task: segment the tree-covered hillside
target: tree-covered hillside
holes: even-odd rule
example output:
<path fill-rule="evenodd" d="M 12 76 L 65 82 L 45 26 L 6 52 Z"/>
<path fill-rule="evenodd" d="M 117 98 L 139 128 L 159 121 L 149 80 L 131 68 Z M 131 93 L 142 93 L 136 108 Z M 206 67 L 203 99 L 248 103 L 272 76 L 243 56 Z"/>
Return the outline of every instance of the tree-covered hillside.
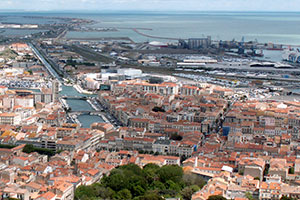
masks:
<path fill-rule="evenodd" d="M 200 189 L 205 183 L 205 181 L 196 175 L 192 174 L 184 174 L 182 168 L 176 165 L 168 165 L 161 167 L 154 164 L 148 164 L 142 169 L 138 166 L 134 164 L 121 166 L 112 170 L 109 176 L 103 177 L 99 183 L 96 183 L 90 186 L 81 186 L 75 191 L 75 200 L 87 200 L 114 199 L 121 200 L 125 199 L 144 200 L 159 200 L 164 198 L 162 197 L 180 197 L 184 199 L 190 199 L 192 194 Z"/>

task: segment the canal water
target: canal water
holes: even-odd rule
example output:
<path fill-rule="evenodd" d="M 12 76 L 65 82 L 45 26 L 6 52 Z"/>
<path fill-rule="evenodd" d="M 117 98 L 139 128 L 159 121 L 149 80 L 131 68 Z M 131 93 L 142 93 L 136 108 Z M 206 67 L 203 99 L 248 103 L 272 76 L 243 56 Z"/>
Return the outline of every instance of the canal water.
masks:
<path fill-rule="evenodd" d="M 67 103 L 73 112 L 74 111 L 92 111 L 94 110 L 90 104 L 85 100 L 71 99 L 66 99 Z M 94 115 L 88 115 L 84 114 L 78 116 L 78 120 L 79 120 L 82 126 L 82 128 L 89 128 L 92 123 L 97 122 L 104 122 L 104 121 L 100 116 Z M 63 96 L 97 96 L 95 95 L 87 95 L 79 93 L 74 87 L 62 85 L 62 91 L 59 93 Z"/>
<path fill-rule="evenodd" d="M 69 99 L 66 100 L 66 101 L 69 106 L 70 107 L 72 111 L 94 111 L 94 110 L 89 103 L 85 100 Z"/>
<path fill-rule="evenodd" d="M 96 122 L 104 122 L 104 121 L 101 117 L 96 115 L 92 116 L 93 115 L 87 115 L 86 114 L 78 116 L 78 119 L 82 125 L 81 127 L 84 128 L 90 128 L 91 124 L 95 123 Z"/>
<path fill-rule="evenodd" d="M 88 102 L 84 100 L 75 100 L 69 99 L 68 98 L 67 103 L 72 110 L 75 111 L 92 111 L 94 110 Z M 89 128 L 92 123 L 97 122 L 104 122 L 104 121 L 100 116 L 92 115 L 79 115 L 78 118 L 83 128 Z M 52 67 L 39 51 L 30 43 L 29 44 L 30 46 L 33 50 L 36 55 L 50 72 L 53 76 L 55 76 L 57 80 L 61 81 L 61 79 L 54 69 Z M 59 95 L 66 96 L 79 96 L 81 97 L 83 96 L 94 97 L 98 95 L 87 95 L 79 93 L 74 87 L 62 85 L 62 90 Z"/>
<path fill-rule="evenodd" d="M 70 86 L 68 86 L 62 85 L 62 90 L 60 94 L 62 95 L 69 96 L 77 96 L 81 97 L 86 96 L 97 96 L 95 95 L 88 95 L 79 93 L 74 87 Z"/>

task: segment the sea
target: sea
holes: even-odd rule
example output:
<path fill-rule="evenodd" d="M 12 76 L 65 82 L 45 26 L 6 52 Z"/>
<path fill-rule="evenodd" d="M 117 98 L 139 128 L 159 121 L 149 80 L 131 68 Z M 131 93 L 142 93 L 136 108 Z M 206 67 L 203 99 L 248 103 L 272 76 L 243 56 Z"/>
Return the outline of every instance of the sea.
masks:
<path fill-rule="evenodd" d="M 151 35 L 156 36 L 187 39 L 188 38 L 195 38 L 211 36 L 213 40 L 232 40 L 241 41 L 243 37 L 245 41 L 256 41 L 266 43 L 275 43 L 291 45 L 300 45 L 300 13 L 257 12 L 190 12 L 176 13 L 172 12 L 166 13 L 157 13 L 153 12 L 143 13 L 119 13 L 87 14 L 77 15 L 78 17 L 92 19 L 98 22 L 92 26 L 97 27 L 135 28 L 152 29 L 150 30 L 141 30 L 141 32 Z M 141 36 L 131 30 L 120 28 L 118 32 L 69 32 L 68 37 L 84 37 L 111 36 L 127 36 L 137 42 L 149 41 L 154 39 Z"/>
<path fill-rule="evenodd" d="M 232 40 L 241 41 L 243 37 L 245 41 L 256 41 L 266 43 L 277 43 L 289 45 L 300 45 L 300 12 L 207 12 L 136 12 L 123 11 L 117 12 L 109 11 L 97 12 L 88 12 L 63 12 L 59 13 L 55 12 L 9 12 L 0 14 L 0 22 L 13 23 L 35 23 L 39 24 L 48 23 L 59 23 L 59 19 L 35 18 L 24 18 L 23 16 L 61 17 L 71 17 L 91 19 L 97 22 L 91 26 L 96 27 L 113 27 L 118 28 L 118 32 L 69 32 L 66 37 L 80 37 L 84 38 L 95 37 L 122 37 L 126 36 L 137 42 L 150 41 L 155 40 L 140 35 L 131 30 L 125 28 L 135 28 L 152 29 L 150 30 L 141 30 L 141 32 L 151 35 L 156 36 L 187 39 L 188 38 L 195 38 L 211 36 L 213 40 Z"/>

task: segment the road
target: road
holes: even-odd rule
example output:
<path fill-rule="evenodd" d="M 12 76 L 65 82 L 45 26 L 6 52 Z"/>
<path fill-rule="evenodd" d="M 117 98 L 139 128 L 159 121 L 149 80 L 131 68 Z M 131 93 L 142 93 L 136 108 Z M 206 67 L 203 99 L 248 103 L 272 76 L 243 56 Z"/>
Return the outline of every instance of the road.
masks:
<path fill-rule="evenodd" d="M 55 38 L 55 42 L 59 41 L 61 39 L 67 34 L 68 30 L 69 29 L 64 29 L 66 30 L 62 31 L 62 33 L 61 33 Z"/>
<path fill-rule="evenodd" d="M 60 76 L 58 74 L 49 63 L 45 58 L 46 58 L 45 55 L 41 55 L 44 53 L 40 51 L 31 43 L 29 43 L 29 45 L 33 51 L 34 53 L 47 69 L 53 78 L 55 78 L 59 80 L 60 81 L 61 81 Z"/>

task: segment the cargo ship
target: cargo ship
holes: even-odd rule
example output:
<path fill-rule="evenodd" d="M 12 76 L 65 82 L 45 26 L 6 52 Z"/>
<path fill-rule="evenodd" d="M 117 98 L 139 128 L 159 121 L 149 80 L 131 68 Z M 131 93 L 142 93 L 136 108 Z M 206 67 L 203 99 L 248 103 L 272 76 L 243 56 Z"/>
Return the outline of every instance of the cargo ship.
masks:
<path fill-rule="evenodd" d="M 284 50 L 283 45 L 278 44 L 274 44 L 270 43 L 267 48 L 266 50 L 280 51 Z"/>

